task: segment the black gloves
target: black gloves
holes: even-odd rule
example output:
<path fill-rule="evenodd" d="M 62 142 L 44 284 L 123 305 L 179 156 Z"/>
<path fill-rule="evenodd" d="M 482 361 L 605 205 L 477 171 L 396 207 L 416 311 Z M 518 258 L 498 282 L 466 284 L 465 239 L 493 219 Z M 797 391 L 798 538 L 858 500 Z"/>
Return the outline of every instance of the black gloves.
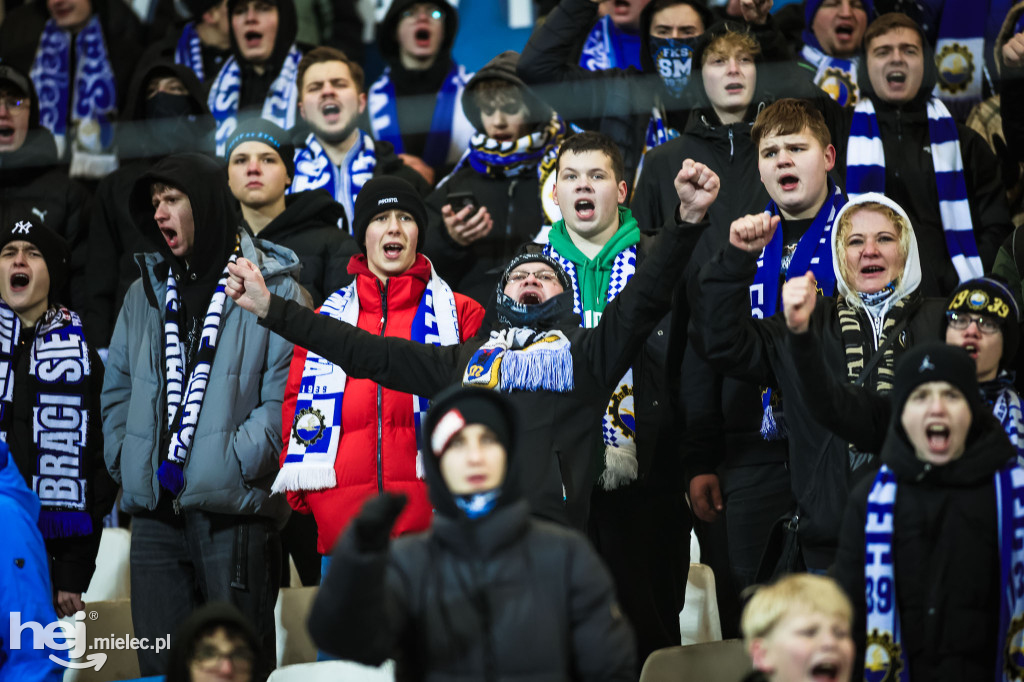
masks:
<path fill-rule="evenodd" d="M 391 529 L 407 502 L 405 494 L 397 494 L 385 493 L 380 496 L 368 499 L 364 504 L 359 514 L 353 522 L 356 545 L 360 551 L 371 552 L 380 552 L 387 548 Z"/>

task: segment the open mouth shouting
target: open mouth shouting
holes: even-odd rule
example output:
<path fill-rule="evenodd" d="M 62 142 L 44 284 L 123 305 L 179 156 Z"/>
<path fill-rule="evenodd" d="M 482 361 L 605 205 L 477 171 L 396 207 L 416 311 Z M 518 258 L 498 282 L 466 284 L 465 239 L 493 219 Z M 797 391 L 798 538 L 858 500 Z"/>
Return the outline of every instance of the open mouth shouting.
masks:
<path fill-rule="evenodd" d="M 899 70 L 894 70 L 885 75 L 887 83 L 892 84 L 900 85 L 905 83 L 907 79 L 907 75 L 905 71 Z"/>
<path fill-rule="evenodd" d="M 172 251 L 181 245 L 181 238 L 177 230 L 171 227 L 165 226 L 160 226 L 159 229 L 168 246 Z"/>
<path fill-rule="evenodd" d="M 320 111 L 326 122 L 331 123 L 337 122 L 340 117 L 342 109 L 336 101 L 328 100 L 321 104 Z"/>
<path fill-rule="evenodd" d="M 577 218 L 584 221 L 591 220 L 596 216 L 596 206 L 593 200 L 586 198 L 576 199 L 574 203 L 574 208 Z"/>
<path fill-rule="evenodd" d="M 22 272 L 15 272 L 10 277 L 10 287 L 12 293 L 20 293 L 28 289 L 31 282 L 30 274 Z"/>
<path fill-rule="evenodd" d="M 254 49 L 259 47 L 263 38 L 263 34 L 260 31 L 250 30 L 244 33 L 244 40 L 246 48 Z"/>
<path fill-rule="evenodd" d="M 925 432 L 929 449 L 935 453 L 941 453 L 947 451 L 950 441 L 951 430 L 949 426 L 943 423 L 931 423 L 926 426 Z"/>
<path fill-rule="evenodd" d="M 811 670 L 812 678 L 816 682 L 833 682 L 839 679 L 840 667 L 838 663 L 832 662 L 822 662 L 813 666 Z"/>
<path fill-rule="evenodd" d="M 426 48 L 430 46 L 432 35 L 429 28 L 420 28 L 415 31 L 413 36 L 417 47 Z"/>
<path fill-rule="evenodd" d="M 792 174 L 785 174 L 780 177 L 778 182 L 779 186 L 783 191 L 788 192 L 795 190 L 799 184 L 799 178 Z"/>
<path fill-rule="evenodd" d="M 539 291 L 531 289 L 521 292 L 518 301 L 520 304 L 527 305 L 534 305 L 542 302 L 542 298 Z"/>
<path fill-rule="evenodd" d="M 400 242 L 394 241 L 385 243 L 382 247 L 382 251 L 385 258 L 390 261 L 397 261 L 401 259 L 406 249 L 406 246 Z"/>

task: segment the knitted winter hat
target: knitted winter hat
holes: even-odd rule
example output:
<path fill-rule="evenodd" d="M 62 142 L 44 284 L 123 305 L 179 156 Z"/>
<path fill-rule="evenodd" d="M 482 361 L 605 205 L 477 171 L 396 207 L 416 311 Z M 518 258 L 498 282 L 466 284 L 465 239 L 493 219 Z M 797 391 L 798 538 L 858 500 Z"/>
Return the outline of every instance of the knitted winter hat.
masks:
<path fill-rule="evenodd" d="M 367 181 L 358 194 L 353 208 L 353 231 L 357 244 L 366 253 L 365 241 L 367 229 L 372 218 L 380 213 L 392 210 L 402 210 L 412 215 L 418 227 L 418 235 L 416 249 L 418 253 L 424 241 L 424 237 L 427 227 L 427 211 L 425 202 L 410 183 L 403 179 L 392 176 L 378 176 Z"/>
<path fill-rule="evenodd" d="M 250 141 L 260 142 L 273 149 L 279 156 L 285 166 L 288 177 L 293 179 L 295 174 L 294 155 L 294 145 L 289 141 L 288 133 L 272 122 L 259 118 L 254 117 L 242 122 L 236 129 L 228 141 L 224 156 L 225 160 L 229 160 L 234 149 L 242 143 Z"/>
<path fill-rule="evenodd" d="M 5 223 L 0 226 L 0 249 L 13 241 L 27 241 L 39 249 L 46 264 L 50 281 L 49 293 L 51 304 L 56 302 L 53 299 L 55 293 L 61 291 L 67 279 L 70 268 L 70 249 L 64 239 L 58 234 L 44 225 L 40 219 L 29 211 L 19 208 L 9 213 Z"/>
<path fill-rule="evenodd" d="M 510 261 L 503 274 L 499 283 L 498 289 L 499 293 L 503 292 L 508 282 L 511 272 L 517 267 L 525 263 L 536 262 L 550 266 L 555 273 L 563 289 L 567 291 L 572 289 L 572 284 L 567 273 L 556 260 L 540 252 L 525 252 L 517 255 Z"/>
<path fill-rule="evenodd" d="M 893 407 L 893 419 L 898 420 L 909 397 L 914 389 L 922 384 L 930 382 L 946 382 L 956 387 L 966 398 L 973 414 L 977 414 L 981 406 L 980 394 L 977 379 L 977 368 L 971 357 L 961 348 L 937 341 L 931 341 L 914 346 L 903 355 L 897 364 L 891 395 L 891 403 Z"/>
<path fill-rule="evenodd" d="M 192 19 L 199 23 L 202 19 L 202 15 L 207 11 L 219 4 L 217 0 L 182 0 L 188 10 Z"/>

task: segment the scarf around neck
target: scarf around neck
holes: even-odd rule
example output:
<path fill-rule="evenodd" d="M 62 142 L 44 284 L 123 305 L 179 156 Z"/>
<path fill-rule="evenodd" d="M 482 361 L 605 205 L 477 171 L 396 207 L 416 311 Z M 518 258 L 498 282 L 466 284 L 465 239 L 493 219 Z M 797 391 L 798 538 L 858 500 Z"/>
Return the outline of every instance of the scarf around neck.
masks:
<path fill-rule="evenodd" d="M 939 209 L 948 252 L 961 282 L 983 276 L 983 268 L 976 244 L 958 133 L 955 122 L 941 101 L 933 97 L 927 103 L 928 125 L 935 182 L 938 191 Z M 857 102 L 852 119 L 847 158 L 847 190 L 851 200 L 869 192 L 885 193 L 885 154 L 874 105 L 870 97 Z"/>
<path fill-rule="evenodd" d="M 642 43 L 639 36 L 625 33 L 616 28 L 610 16 L 606 15 L 598 20 L 588 34 L 579 59 L 579 66 L 589 71 L 597 71 L 611 69 L 625 69 L 631 67 L 641 69 L 640 54 Z"/>
<path fill-rule="evenodd" d="M 470 147 L 460 160 L 454 172 L 467 163 L 479 174 L 494 178 L 506 178 L 519 177 L 536 173 L 543 158 L 553 149 L 557 150 L 565 137 L 566 129 L 565 124 L 557 114 L 552 114 L 552 118 L 543 128 L 515 140 L 500 142 L 481 133 L 475 134 L 470 141 Z"/>
<path fill-rule="evenodd" d="M 171 436 L 166 458 L 157 469 L 160 485 L 178 497 L 184 486 L 184 465 L 191 448 L 212 369 L 226 296 L 225 287 L 229 275 L 226 264 L 207 309 L 192 369 L 186 380 L 185 373 L 188 359 L 179 328 L 180 301 L 173 271 L 168 276 L 165 300 L 165 355 L 167 419 Z M 240 254 L 237 244 L 227 263 L 234 263 Z"/>
<path fill-rule="evenodd" d="M 373 139 L 366 133 L 360 130 L 355 144 L 347 153 L 343 162 L 344 166 L 335 166 L 314 134 L 310 133 L 305 142 L 305 146 L 297 150 L 295 156 L 295 175 L 291 184 L 287 191 L 288 194 L 321 188 L 327 189 L 345 210 L 350 234 L 352 233 L 354 202 L 360 190 L 373 176 L 377 163 L 376 151 Z"/>
<path fill-rule="evenodd" d="M 342 368 L 311 352 L 307 352 L 285 457 L 282 467 L 272 486 L 272 492 L 331 489 L 337 485 L 335 467 L 342 435 L 342 414 L 347 375 Z M 417 308 L 410 331 L 410 340 L 442 347 L 460 343 L 457 305 L 452 291 L 431 266 L 431 275 Z M 334 293 L 321 306 L 319 313 L 357 327 L 360 307 L 356 280 Z M 429 404 L 428 399 L 411 394 L 418 445 L 422 421 Z M 416 456 L 416 471 L 419 478 L 424 476 L 422 451 L 418 449 Z"/>
<path fill-rule="evenodd" d="M 198 34 L 195 29 L 195 21 L 185 24 L 177 42 L 174 59 L 175 63 L 185 66 L 193 71 L 200 82 L 205 82 L 205 77 L 202 50 L 202 44 Z"/>
<path fill-rule="evenodd" d="M 1024 467 L 1024 415 L 1021 400 L 1014 386 L 1015 373 L 1005 370 L 1001 370 L 996 378 L 980 385 L 983 396 L 987 403 L 991 405 L 993 414 L 1003 427 L 1011 444 L 1017 452 L 1017 462 Z"/>
<path fill-rule="evenodd" d="M 241 66 L 236 56 L 232 55 L 225 62 L 210 88 L 208 106 L 216 122 L 216 154 L 223 158 L 228 140 L 237 126 L 242 84 Z M 293 44 L 285 58 L 280 70 L 270 86 L 261 111 L 261 118 L 273 122 L 287 131 L 295 125 L 298 90 L 296 85 L 297 67 L 303 53 Z"/>
<path fill-rule="evenodd" d="M 50 308 L 38 323 L 30 349 L 27 390 L 17 390 L 14 384 L 16 371 L 13 355 L 22 331 L 20 318 L 0 299 L 0 424 L 8 425 L 15 395 L 34 402 L 31 441 L 36 467 L 32 477 L 32 488 L 41 502 L 39 526 L 44 538 L 53 538 L 89 535 L 94 528 L 87 507 L 86 453 L 89 446 L 89 421 L 91 416 L 85 391 L 92 368 L 81 322 L 77 314 L 64 308 Z M 0 431 L 0 439 L 8 442 L 8 433 Z"/>
<path fill-rule="evenodd" d="M 110 121 L 117 112 L 117 97 L 116 80 L 108 55 L 102 27 L 97 15 L 93 14 L 84 28 L 74 37 L 75 69 L 72 80 L 70 72 L 72 41 L 71 33 L 58 27 L 54 19 L 49 19 L 45 24 L 30 73 L 37 94 L 40 124 L 52 132 L 56 140 L 59 154 L 64 155 L 70 123 L 90 120 L 98 123 L 101 134 L 112 131 Z M 69 117 L 69 98 L 71 103 Z"/>
<path fill-rule="evenodd" d="M 539 331 L 519 326 L 492 331 L 487 342 L 480 346 L 470 359 L 463 377 L 463 386 L 478 386 L 507 393 L 514 390 L 529 391 L 545 390 L 562 393 L 571 392 L 574 388 L 574 375 L 570 340 L 559 330 Z"/>
<path fill-rule="evenodd" d="M 828 55 L 819 48 L 810 44 L 805 44 L 801 51 L 801 57 L 816 70 L 813 81 L 816 86 L 825 92 L 842 107 L 854 107 L 858 101 L 859 91 L 857 81 L 857 73 L 860 57 L 856 56 L 850 59 L 844 59 Z"/>

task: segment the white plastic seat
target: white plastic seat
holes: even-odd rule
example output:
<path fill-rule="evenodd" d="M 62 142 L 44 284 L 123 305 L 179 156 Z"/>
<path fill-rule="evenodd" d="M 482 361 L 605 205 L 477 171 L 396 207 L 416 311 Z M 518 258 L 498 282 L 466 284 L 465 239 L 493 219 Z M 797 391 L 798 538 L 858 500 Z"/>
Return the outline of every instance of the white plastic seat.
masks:
<path fill-rule="evenodd" d="M 88 587 L 82 598 L 87 605 L 92 601 L 109 601 L 130 598 L 130 573 L 129 562 L 131 535 L 126 528 L 103 528 L 96 561 L 96 568 Z"/>

